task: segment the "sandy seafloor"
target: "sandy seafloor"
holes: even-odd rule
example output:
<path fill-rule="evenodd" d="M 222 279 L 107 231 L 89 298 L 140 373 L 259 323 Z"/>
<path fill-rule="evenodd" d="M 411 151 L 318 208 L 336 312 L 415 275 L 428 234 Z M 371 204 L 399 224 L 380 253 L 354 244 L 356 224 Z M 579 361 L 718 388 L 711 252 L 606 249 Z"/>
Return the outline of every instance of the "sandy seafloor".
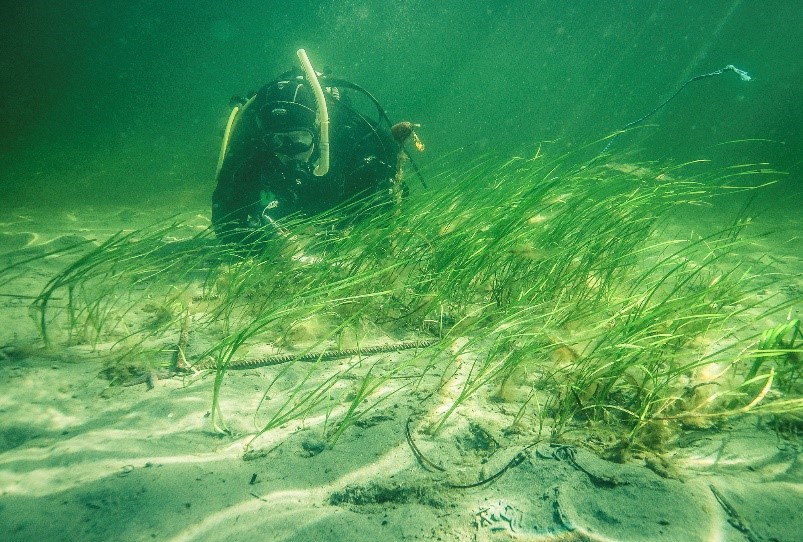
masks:
<path fill-rule="evenodd" d="M 4 286 L 0 307 L 0 540 L 212 540 L 335 541 L 417 540 L 796 541 L 803 535 L 803 472 L 799 441 L 778 436 L 760 417 L 744 416 L 710 428 L 683 433 L 660 458 L 637 455 L 623 465 L 602 459 L 589 447 L 556 448 L 545 442 L 522 451 L 522 446 L 505 446 L 507 437 L 491 416 L 484 416 L 472 439 L 447 431 L 435 440 L 420 431 L 422 393 L 396 393 L 344 434 L 333 449 L 322 447 L 320 418 L 290 423 L 261 437 L 247 455 L 243 450 L 254 431 L 253 411 L 275 367 L 228 373 L 221 406 L 234 436 L 216 436 L 209 424 L 212 378 L 160 379 L 150 391 L 143 385 L 110 389 L 101 372 L 101 359 L 84 344 L 44 350 L 28 312 L 29 300 L 67 261 L 52 257 L 25 264 L 20 278 Z M 4 266 L 81 237 L 101 239 L 123 228 L 134 228 L 149 224 L 160 210 L 77 208 L 65 213 L 20 208 L 4 215 L 0 245 Z M 789 248 L 800 245 L 803 233 L 800 217 L 790 213 L 773 217 L 778 232 L 755 246 L 757 257 L 771 252 L 781 271 L 798 275 L 789 288 L 801 288 L 802 253 Z M 406 438 L 408 419 L 412 438 L 423 454 L 446 470 L 429 472 L 417 460 Z M 501 469 L 521 451 L 520 461 L 492 482 L 473 488 L 460 488 Z M 209 223 L 202 208 L 192 224 L 201 229 Z M 384 355 L 392 362 L 409 353 Z"/>

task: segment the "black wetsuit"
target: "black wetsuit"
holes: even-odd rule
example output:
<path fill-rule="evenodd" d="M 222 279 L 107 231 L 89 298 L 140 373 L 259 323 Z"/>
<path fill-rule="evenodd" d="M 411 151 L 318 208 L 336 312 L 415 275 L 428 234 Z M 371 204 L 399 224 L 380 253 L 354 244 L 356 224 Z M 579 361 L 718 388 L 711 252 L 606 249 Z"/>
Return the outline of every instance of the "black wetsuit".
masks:
<path fill-rule="evenodd" d="M 391 199 L 400 147 L 391 134 L 386 118 L 370 119 L 352 106 L 345 92 L 338 89 L 325 92 L 330 119 L 330 168 L 327 174 L 317 178 L 312 172 L 319 155 L 314 117 L 315 106 L 311 91 L 305 87 L 302 78 L 295 76 L 270 83 L 261 89 L 240 111 L 232 130 L 213 196 L 212 220 L 218 237 L 228 240 L 240 240 L 258 227 L 292 214 L 314 215 L 350 200 L 375 194 Z M 271 134 L 299 127 L 310 129 L 316 136 L 313 154 L 308 162 L 284 164 L 270 147 Z M 276 109 L 283 109 L 291 106 L 290 120 L 276 117 Z"/>

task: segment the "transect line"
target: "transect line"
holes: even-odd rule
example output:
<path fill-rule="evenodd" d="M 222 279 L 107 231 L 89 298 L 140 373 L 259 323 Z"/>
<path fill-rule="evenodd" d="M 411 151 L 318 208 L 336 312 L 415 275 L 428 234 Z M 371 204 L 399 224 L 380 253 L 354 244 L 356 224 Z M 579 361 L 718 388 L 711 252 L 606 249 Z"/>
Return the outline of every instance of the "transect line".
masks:
<path fill-rule="evenodd" d="M 242 359 L 232 360 L 226 368 L 230 370 L 239 370 L 263 367 L 299 361 L 306 362 L 326 361 L 349 358 L 355 356 L 394 352 L 413 349 L 422 349 L 438 343 L 439 339 L 425 339 L 427 340 L 407 341 L 352 349 L 326 350 L 319 352 L 312 352 L 301 354 L 285 354 L 253 359 Z M 217 369 L 217 362 L 213 360 L 206 360 L 192 366 L 195 370 Z"/>

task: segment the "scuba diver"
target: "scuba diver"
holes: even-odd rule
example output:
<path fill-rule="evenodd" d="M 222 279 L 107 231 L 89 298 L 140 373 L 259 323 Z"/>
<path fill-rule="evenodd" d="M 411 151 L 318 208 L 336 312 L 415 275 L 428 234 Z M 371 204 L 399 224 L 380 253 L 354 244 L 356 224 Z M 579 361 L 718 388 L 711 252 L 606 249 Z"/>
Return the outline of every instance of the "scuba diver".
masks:
<path fill-rule="evenodd" d="M 417 125 L 404 121 L 393 126 L 377 100 L 358 85 L 315 72 L 302 48 L 298 53 L 303 69 L 286 72 L 262 88 L 247 100 L 240 100 L 230 115 L 218 163 L 217 184 L 212 200 L 212 221 L 217 237 L 230 243 L 250 240 L 265 232 L 281 232 L 280 219 L 292 215 L 312 216 L 344 203 L 365 198 L 368 207 L 384 207 L 399 202 L 408 191 L 401 174 L 405 140 L 411 137 L 421 151 L 423 146 L 413 130 Z"/>

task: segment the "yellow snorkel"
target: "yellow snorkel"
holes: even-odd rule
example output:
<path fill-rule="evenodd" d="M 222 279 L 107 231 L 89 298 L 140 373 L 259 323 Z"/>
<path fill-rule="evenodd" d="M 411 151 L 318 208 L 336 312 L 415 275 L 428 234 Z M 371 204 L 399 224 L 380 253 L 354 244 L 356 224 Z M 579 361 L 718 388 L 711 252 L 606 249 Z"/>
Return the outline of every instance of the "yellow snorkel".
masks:
<path fill-rule="evenodd" d="M 220 174 L 227 150 L 233 127 L 237 116 L 240 111 L 240 106 L 234 106 L 229 116 L 225 129 L 222 146 L 221 147 L 217 164 L 216 173 L 216 177 Z"/>
<path fill-rule="evenodd" d="M 320 155 L 315 168 L 313 174 L 317 176 L 323 176 L 329 171 L 329 155 L 330 151 L 329 138 L 329 122 L 328 111 L 326 102 L 324 92 L 318 80 L 316 72 L 313 68 L 305 50 L 300 48 L 297 53 L 306 76 L 313 89 L 317 105 L 317 113 L 320 129 L 320 136 L 319 141 Z"/>

